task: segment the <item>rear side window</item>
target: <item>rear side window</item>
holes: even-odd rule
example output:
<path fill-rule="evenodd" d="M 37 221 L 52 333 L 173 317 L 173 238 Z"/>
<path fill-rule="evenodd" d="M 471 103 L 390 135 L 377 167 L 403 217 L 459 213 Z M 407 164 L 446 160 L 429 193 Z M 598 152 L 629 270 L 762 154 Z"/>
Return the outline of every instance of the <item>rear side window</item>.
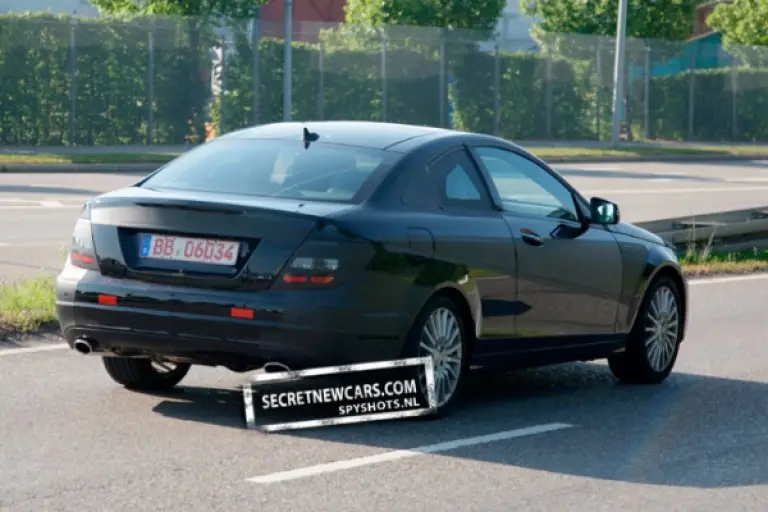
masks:
<path fill-rule="evenodd" d="M 146 188 L 158 188 L 268 197 L 345 202 L 355 201 L 364 184 L 381 165 L 388 153 L 369 149 L 315 142 L 305 149 L 301 140 L 222 139 L 206 144 L 179 157 L 145 181 L 142 186 Z"/>

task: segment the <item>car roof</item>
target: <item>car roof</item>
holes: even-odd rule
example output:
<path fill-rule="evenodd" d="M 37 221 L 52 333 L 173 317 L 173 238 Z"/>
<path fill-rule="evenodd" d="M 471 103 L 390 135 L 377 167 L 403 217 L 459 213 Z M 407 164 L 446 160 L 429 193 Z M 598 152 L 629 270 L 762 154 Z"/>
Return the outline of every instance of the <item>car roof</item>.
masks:
<path fill-rule="evenodd" d="M 224 135 L 218 138 L 261 139 L 301 139 L 305 127 L 310 131 L 319 135 L 318 141 L 344 145 L 363 147 L 380 150 L 384 150 L 408 140 L 429 135 L 448 134 L 456 134 L 452 131 L 433 127 L 371 121 L 311 121 L 309 122 L 285 122 L 266 124 L 243 129 Z"/>

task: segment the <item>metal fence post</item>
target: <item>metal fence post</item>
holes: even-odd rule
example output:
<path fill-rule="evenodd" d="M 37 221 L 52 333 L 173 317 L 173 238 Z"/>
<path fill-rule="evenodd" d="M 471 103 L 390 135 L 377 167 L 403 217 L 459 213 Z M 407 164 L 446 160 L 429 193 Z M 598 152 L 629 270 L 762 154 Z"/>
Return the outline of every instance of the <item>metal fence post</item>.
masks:
<path fill-rule="evenodd" d="M 148 33 L 148 89 L 147 94 L 148 98 L 147 127 L 147 137 L 146 144 L 150 147 L 153 143 L 154 109 L 154 89 L 155 67 L 155 56 L 154 52 L 155 38 L 155 25 L 154 19 L 150 21 L 150 27 Z"/>
<path fill-rule="evenodd" d="M 324 79 L 324 65 L 325 49 L 324 42 L 320 40 L 318 50 L 318 120 L 324 120 L 324 90 L 325 86 Z"/>
<path fill-rule="evenodd" d="M 219 97 L 219 115 L 220 113 L 219 122 L 219 135 L 226 133 L 226 102 L 227 80 L 227 73 L 228 41 L 226 35 L 221 41 L 222 49 L 222 53 L 220 83 L 221 83 Z"/>
<path fill-rule="evenodd" d="M 552 41 L 550 40 L 547 46 L 546 82 L 546 120 L 545 118 L 546 126 L 546 135 L 548 139 L 552 139 L 553 103 L 553 70 Z"/>
<path fill-rule="evenodd" d="M 690 74 L 689 85 L 689 102 L 688 125 L 688 139 L 693 141 L 694 135 L 695 107 L 695 78 L 697 46 L 696 48 L 695 45 L 691 53 L 689 70 Z"/>
<path fill-rule="evenodd" d="M 496 137 L 500 135 L 501 85 L 501 62 L 500 43 L 496 34 L 494 42 L 494 72 L 493 80 L 494 84 L 493 89 L 494 114 L 493 123 L 493 132 Z"/>
<path fill-rule="evenodd" d="M 381 78 L 381 98 L 380 119 L 383 123 L 387 118 L 387 56 L 388 36 L 384 28 L 382 31 L 381 54 L 380 72 Z"/>
<path fill-rule="evenodd" d="M 447 78 L 446 67 L 445 29 L 441 27 L 439 38 L 439 82 L 438 86 L 439 102 L 439 120 L 441 129 L 446 127 L 447 94 L 446 89 Z"/>
<path fill-rule="evenodd" d="M 257 126 L 260 121 L 260 18 L 255 18 L 251 20 L 251 32 L 252 62 L 252 123 Z"/>
<path fill-rule="evenodd" d="M 70 108 L 68 134 L 69 145 L 74 147 L 75 143 L 76 118 L 77 98 L 77 80 L 76 76 L 77 64 L 77 57 L 76 34 L 77 20 L 74 19 L 70 21 L 70 60 L 69 64 L 70 84 Z"/>
<path fill-rule="evenodd" d="M 651 49 L 650 45 L 646 45 L 645 52 L 644 83 L 644 138 L 649 141 L 650 137 L 650 104 L 649 106 L 650 98 L 651 76 Z"/>
<path fill-rule="evenodd" d="M 293 0 L 285 0 L 284 5 L 284 43 L 283 74 L 283 120 L 287 122 L 292 121 L 292 51 L 293 29 Z"/>
<path fill-rule="evenodd" d="M 597 141 L 601 140 L 602 136 L 601 130 L 602 128 L 602 108 L 601 104 L 602 98 L 602 82 L 603 78 L 602 67 L 602 38 L 598 36 L 596 55 L 596 125 Z"/>
<path fill-rule="evenodd" d="M 732 137 L 733 141 L 738 140 L 738 89 L 739 85 L 738 76 L 738 64 L 735 56 L 731 62 L 731 81 L 732 103 L 731 109 L 732 123 Z"/>

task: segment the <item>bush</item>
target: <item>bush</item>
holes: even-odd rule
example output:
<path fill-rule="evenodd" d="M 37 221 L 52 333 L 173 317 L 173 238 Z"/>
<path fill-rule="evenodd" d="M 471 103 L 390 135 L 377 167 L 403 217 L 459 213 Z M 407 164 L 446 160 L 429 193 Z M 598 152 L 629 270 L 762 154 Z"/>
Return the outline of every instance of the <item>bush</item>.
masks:
<path fill-rule="evenodd" d="M 149 21 L 123 22 L 45 14 L 0 15 L 0 128 L 0 142 L 6 145 L 117 145 L 146 143 L 148 134 Z M 203 119 L 207 96 L 202 70 L 204 41 L 198 29 L 182 20 L 155 22 L 153 142 L 157 144 L 179 144 L 188 139 L 191 131 L 194 137 L 204 136 Z M 72 53 L 71 36 L 76 44 Z"/>
<path fill-rule="evenodd" d="M 699 70 L 693 73 L 694 87 L 694 140 L 707 141 L 734 141 L 755 142 L 768 140 L 768 119 L 764 114 L 768 108 L 768 69 L 740 69 L 737 74 L 736 103 L 736 124 L 734 128 L 732 78 L 730 69 Z M 690 103 L 691 72 L 687 71 L 680 74 L 652 78 L 650 89 L 650 136 L 657 139 L 672 140 L 688 139 L 688 126 Z"/>
<path fill-rule="evenodd" d="M 211 103 L 209 49 L 219 43 L 211 26 L 194 19 L 96 19 L 42 14 L 0 15 L 0 143 L 9 146 L 119 145 L 148 143 L 150 123 L 150 31 L 154 38 L 152 143 L 167 145 L 202 142 L 211 133 L 219 134 L 251 125 L 282 121 L 283 40 L 264 36 L 259 42 L 259 116 L 254 114 L 253 52 L 244 23 L 226 23 L 232 42 L 223 71 L 226 95 Z M 499 61 L 500 76 L 499 113 L 495 113 L 495 55 L 478 50 L 467 37 L 446 32 L 387 28 L 390 39 L 384 60 L 380 32 L 347 27 L 322 34 L 320 43 L 293 43 L 293 119 L 374 120 L 437 126 L 452 119 L 455 129 L 494 134 L 497 114 L 499 135 L 514 140 L 590 140 L 598 139 L 595 73 L 592 61 L 529 53 L 502 52 Z M 734 131 L 729 70 L 695 71 L 694 139 L 705 141 L 733 140 L 756 141 L 768 139 L 768 119 L 761 115 L 768 100 L 768 69 L 740 69 Z M 649 136 L 658 140 L 688 140 L 690 73 L 684 73 L 651 79 Z M 601 138 L 610 132 L 610 86 L 601 94 Z M 441 87 L 439 49 L 441 36 L 445 42 L 445 88 Z M 75 53 L 70 52 L 73 30 Z M 449 118 L 448 97 L 453 111 Z M 382 60 L 387 70 L 382 77 Z"/>

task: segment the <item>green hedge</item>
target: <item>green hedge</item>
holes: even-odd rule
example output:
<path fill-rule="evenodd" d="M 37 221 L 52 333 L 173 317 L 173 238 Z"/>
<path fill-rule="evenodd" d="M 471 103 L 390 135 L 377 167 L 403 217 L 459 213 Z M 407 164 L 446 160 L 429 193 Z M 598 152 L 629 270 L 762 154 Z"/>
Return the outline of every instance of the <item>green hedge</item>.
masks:
<path fill-rule="evenodd" d="M 123 23 L 81 18 L 73 25 L 74 18 L 47 14 L 0 15 L 0 143 L 7 145 L 46 145 L 57 146 L 69 144 L 72 99 L 71 90 L 73 77 L 75 81 L 73 140 L 74 145 L 104 145 L 141 144 L 146 142 L 149 115 L 148 96 L 149 66 L 149 27 L 147 23 Z M 204 41 L 199 30 L 193 30 L 187 23 L 170 21 L 158 24 L 155 30 L 153 132 L 156 144 L 180 144 L 189 139 L 198 141 L 203 128 L 206 97 L 202 71 Z M 75 53 L 71 52 L 72 31 L 74 31 Z M 71 60 L 75 58 L 75 73 L 71 73 Z"/>
<path fill-rule="evenodd" d="M 737 73 L 737 83 L 735 99 L 731 83 L 732 74 L 730 69 L 696 71 L 693 77 L 694 96 L 693 115 L 694 122 L 693 139 L 703 141 L 734 141 L 755 142 L 768 140 L 768 118 L 765 114 L 768 110 L 768 69 L 740 69 Z M 691 72 L 684 72 L 677 75 L 658 77 L 651 80 L 649 110 L 650 127 L 649 134 L 651 138 L 670 140 L 689 139 L 688 125 L 689 121 Z M 734 98 L 736 126 L 734 128 Z"/>
<path fill-rule="evenodd" d="M 74 145 L 146 144 L 149 136 L 149 32 L 154 34 L 154 103 L 152 107 L 153 144 L 179 144 L 203 140 L 205 120 L 212 119 L 219 134 L 253 124 L 253 52 L 243 25 L 233 26 L 234 40 L 224 69 L 226 93 L 222 101 L 211 103 L 208 76 L 211 64 L 208 49 L 216 43 L 211 29 L 197 26 L 194 20 L 132 20 L 76 19 L 74 56 L 69 52 L 73 18 L 62 15 L 0 15 L 0 145 L 67 146 L 72 135 Z M 381 45 L 375 40 L 342 40 L 324 45 L 295 42 L 293 58 L 293 118 L 298 120 L 321 119 L 379 120 L 437 126 L 441 124 L 438 41 L 392 41 L 386 56 L 386 105 L 384 109 Z M 528 53 L 501 53 L 501 90 L 498 117 L 499 135 L 516 140 L 584 140 L 597 138 L 596 88 L 592 63 Z M 496 125 L 494 71 L 496 63 L 493 54 L 478 52 L 465 43 L 450 42 L 445 45 L 455 128 L 492 134 Z M 701 140 L 732 140 L 733 131 L 729 70 L 696 72 L 694 138 Z M 688 137 L 689 75 L 685 73 L 651 80 L 650 137 L 680 141 Z M 740 70 L 736 128 L 737 140 L 768 140 L 768 119 L 761 115 L 768 100 L 768 70 Z M 282 39 L 260 39 L 259 123 L 282 121 Z M 610 88 L 603 88 L 601 105 L 601 139 L 610 131 Z M 71 118 L 71 57 L 75 57 L 75 118 Z M 633 123 L 643 115 L 634 108 Z"/>

